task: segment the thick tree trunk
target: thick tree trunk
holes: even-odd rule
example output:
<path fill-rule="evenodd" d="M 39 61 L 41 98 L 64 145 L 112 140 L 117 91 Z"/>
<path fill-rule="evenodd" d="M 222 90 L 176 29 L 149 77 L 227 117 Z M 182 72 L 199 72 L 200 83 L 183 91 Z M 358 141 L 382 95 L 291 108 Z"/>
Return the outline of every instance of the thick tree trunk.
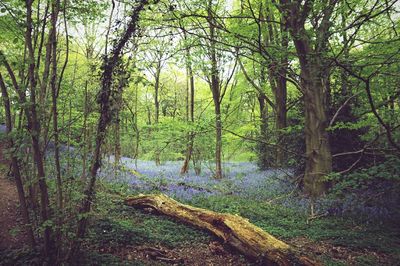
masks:
<path fill-rule="evenodd" d="M 314 197 L 316 197 L 326 192 L 328 188 L 328 183 L 322 179 L 332 171 L 332 159 L 327 129 L 329 122 L 327 118 L 326 107 L 326 95 L 323 83 L 318 76 L 309 77 L 308 75 L 303 75 L 303 84 L 307 89 L 304 99 L 305 101 L 305 127 L 306 149 L 306 166 L 304 180 L 304 185 L 305 191 Z"/>
<path fill-rule="evenodd" d="M 306 154 L 306 165 L 304 177 L 305 190 L 313 198 L 325 193 L 328 187 L 328 183 L 323 178 L 332 171 L 332 159 L 328 134 L 326 130 L 329 123 L 327 117 L 329 90 L 329 70 L 327 62 L 325 58 L 330 36 L 329 29 L 331 24 L 330 19 L 334 8 L 337 1 L 324 1 L 325 10 L 319 26 L 313 28 L 316 37 L 313 41 L 307 33 L 305 27 L 306 18 L 313 8 L 307 1 L 302 7 L 302 4 L 285 0 L 281 0 L 279 8 L 284 17 L 284 21 L 293 40 L 299 60 L 300 66 L 301 89 L 304 95 Z"/>
<path fill-rule="evenodd" d="M 320 264 L 304 256 L 285 243 L 279 240 L 251 223 L 246 219 L 236 215 L 215 212 L 182 204 L 162 194 L 160 195 L 141 195 L 133 197 L 128 197 L 125 201 L 126 205 L 139 208 L 151 208 L 160 213 L 174 218 L 185 223 L 199 227 L 208 231 L 215 235 L 226 244 L 248 257 L 259 262 L 263 265 L 318 265 Z"/>

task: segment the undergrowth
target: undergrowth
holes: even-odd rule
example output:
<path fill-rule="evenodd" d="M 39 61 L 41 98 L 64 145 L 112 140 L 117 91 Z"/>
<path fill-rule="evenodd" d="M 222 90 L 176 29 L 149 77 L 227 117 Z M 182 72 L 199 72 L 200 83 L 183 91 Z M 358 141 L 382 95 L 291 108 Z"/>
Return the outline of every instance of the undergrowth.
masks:
<path fill-rule="evenodd" d="M 317 244 L 321 241 L 336 246 L 340 246 L 350 250 L 366 252 L 367 254 L 356 258 L 357 265 L 373 265 L 374 257 L 368 256 L 368 251 L 389 254 L 394 266 L 396 261 L 400 261 L 400 243 L 393 240 L 400 238 L 399 228 L 396 224 L 368 223 L 362 223 L 355 218 L 328 216 L 309 221 L 306 214 L 280 205 L 261 201 L 245 199 L 234 195 L 217 195 L 204 197 L 194 197 L 184 202 L 191 205 L 216 211 L 240 215 L 248 219 L 253 223 L 275 236 L 288 242 L 292 239 L 304 237 Z M 112 185 L 103 183 L 102 192 L 98 193 L 96 208 L 96 215 L 92 225 L 90 241 L 100 245 L 110 245 L 115 247 L 127 245 L 161 245 L 173 248 L 188 244 L 205 243 L 211 241 L 211 236 L 202 231 L 172 220 L 167 217 L 141 211 L 123 205 L 122 199 L 132 192 L 122 185 Z M 346 261 L 332 260 L 323 254 L 319 257 L 328 265 L 345 265 Z M 110 195 L 114 195 L 118 193 L 118 197 L 110 201 Z"/>

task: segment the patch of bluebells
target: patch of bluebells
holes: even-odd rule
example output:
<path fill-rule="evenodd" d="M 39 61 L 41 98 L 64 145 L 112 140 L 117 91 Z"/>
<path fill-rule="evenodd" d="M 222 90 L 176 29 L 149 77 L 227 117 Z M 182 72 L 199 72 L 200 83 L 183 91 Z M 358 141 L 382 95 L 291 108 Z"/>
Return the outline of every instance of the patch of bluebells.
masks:
<path fill-rule="evenodd" d="M 224 178 L 218 180 L 212 177 L 214 173 L 209 168 L 205 167 L 200 175 L 196 175 L 193 170 L 189 170 L 189 174 L 181 175 L 179 173 L 182 162 L 166 162 L 158 166 L 153 161 L 137 161 L 137 172 L 135 162 L 128 158 L 122 158 L 121 163 L 118 170 L 114 169 L 112 163 L 104 165 L 100 173 L 101 176 L 109 181 L 129 184 L 133 190 L 144 192 L 160 191 L 179 200 L 189 200 L 197 196 L 206 197 L 213 195 L 234 195 L 249 199 L 260 200 L 268 200 L 294 189 L 292 185 L 283 178 L 282 174 L 277 170 L 260 171 L 255 164 L 244 162 L 235 163 L 229 162 L 223 164 L 224 174 Z"/>
<path fill-rule="evenodd" d="M 263 171 L 259 170 L 255 164 L 247 162 L 228 162 L 223 164 L 224 178 L 218 180 L 213 177 L 213 172 L 210 167 L 203 166 L 202 173 L 198 176 L 191 168 L 188 174 L 183 175 L 179 174 L 182 162 L 170 161 L 158 166 L 152 161 L 144 161 L 138 160 L 136 165 L 134 160 L 127 158 L 122 158 L 121 163 L 116 169 L 113 165 L 111 157 L 108 163 L 104 163 L 99 175 L 110 182 L 114 182 L 128 184 L 135 193 L 148 193 L 161 192 L 181 201 L 186 202 L 198 197 L 206 198 L 212 196 L 235 196 L 250 200 L 269 202 L 293 209 L 303 213 L 308 213 L 310 208 L 310 199 L 299 193 L 295 185 L 286 174 L 291 174 L 291 170 L 273 169 Z M 314 203 L 316 213 L 326 213 L 338 216 L 354 215 L 370 220 L 391 218 L 394 214 L 388 206 L 392 206 L 383 200 L 372 205 L 357 193 L 346 193 L 340 198 L 332 196 L 322 198 Z"/>

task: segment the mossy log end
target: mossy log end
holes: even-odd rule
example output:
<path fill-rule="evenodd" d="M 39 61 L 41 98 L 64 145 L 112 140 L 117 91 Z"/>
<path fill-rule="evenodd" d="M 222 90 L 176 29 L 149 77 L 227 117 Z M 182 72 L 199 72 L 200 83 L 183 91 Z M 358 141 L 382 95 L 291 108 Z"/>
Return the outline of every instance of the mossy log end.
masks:
<path fill-rule="evenodd" d="M 251 223 L 246 219 L 237 215 L 223 213 L 219 213 L 204 209 L 194 207 L 180 203 L 163 194 L 157 195 L 142 195 L 129 197 L 124 200 L 126 205 L 138 208 L 149 208 L 153 209 L 157 212 L 194 226 L 207 230 L 219 238 L 226 244 L 242 253 L 244 255 L 259 262 L 263 265 L 302 265 L 313 266 L 321 264 L 312 260 L 301 254 L 287 244 L 279 240 Z"/>

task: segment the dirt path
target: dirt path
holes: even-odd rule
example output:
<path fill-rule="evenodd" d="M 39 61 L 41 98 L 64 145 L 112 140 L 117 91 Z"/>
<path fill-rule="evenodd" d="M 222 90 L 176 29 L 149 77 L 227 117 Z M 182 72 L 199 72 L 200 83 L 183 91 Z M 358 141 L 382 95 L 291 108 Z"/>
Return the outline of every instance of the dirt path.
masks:
<path fill-rule="evenodd" d="M 9 179 L 5 178 L 3 174 L 0 174 L 0 249 L 15 248 L 22 247 L 26 242 L 26 237 L 21 230 L 22 221 L 19 211 L 18 207 L 19 203 L 17 191 L 15 184 Z"/>

